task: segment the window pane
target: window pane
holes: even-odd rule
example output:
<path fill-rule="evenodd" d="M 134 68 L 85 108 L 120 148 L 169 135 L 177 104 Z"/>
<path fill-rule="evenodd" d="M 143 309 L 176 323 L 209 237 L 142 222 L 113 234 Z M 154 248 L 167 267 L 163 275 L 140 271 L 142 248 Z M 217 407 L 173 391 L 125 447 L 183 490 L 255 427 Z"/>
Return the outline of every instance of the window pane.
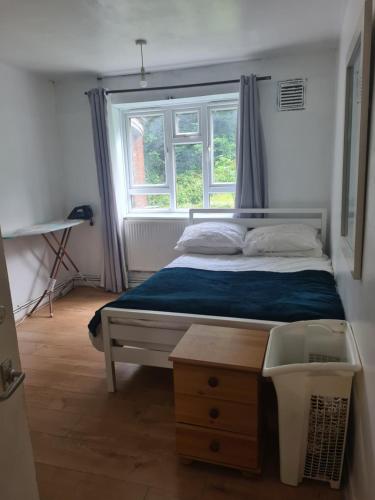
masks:
<path fill-rule="evenodd" d="M 137 195 L 131 195 L 131 205 L 132 209 L 159 209 L 163 208 L 168 209 L 170 208 L 170 194 L 139 194 Z"/>
<path fill-rule="evenodd" d="M 214 209 L 223 208 L 234 208 L 235 200 L 235 193 L 231 192 L 229 193 L 216 193 L 210 194 L 210 208 L 216 208 Z"/>
<path fill-rule="evenodd" d="M 235 183 L 236 179 L 236 138 L 237 116 L 237 109 L 232 109 L 226 110 L 211 110 L 212 137 L 212 150 L 213 172 L 213 183 Z"/>
<path fill-rule="evenodd" d="M 176 132 L 175 130 L 176 135 L 191 134 L 195 134 L 195 135 L 199 133 L 199 113 L 196 111 L 191 111 L 189 112 L 176 112 L 175 117 L 175 122 Z"/>
<path fill-rule="evenodd" d="M 134 185 L 141 185 L 150 184 L 166 184 L 165 163 L 164 128 L 164 115 L 152 115 L 150 116 L 141 116 L 130 118 L 131 136 L 132 179 Z"/>
<path fill-rule="evenodd" d="M 203 186 L 202 163 L 202 143 L 194 144 L 175 145 L 174 149 L 176 174 L 176 204 L 177 208 L 198 208 L 203 207 Z"/>

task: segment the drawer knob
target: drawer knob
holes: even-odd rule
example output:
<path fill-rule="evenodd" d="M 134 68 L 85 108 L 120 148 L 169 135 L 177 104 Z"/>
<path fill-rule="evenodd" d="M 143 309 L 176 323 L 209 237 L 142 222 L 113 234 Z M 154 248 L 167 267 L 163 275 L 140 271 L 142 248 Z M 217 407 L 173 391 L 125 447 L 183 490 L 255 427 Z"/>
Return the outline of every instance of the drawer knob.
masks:
<path fill-rule="evenodd" d="M 209 416 L 213 419 L 217 419 L 218 418 L 220 413 L 218 409 L 216 408 L 211 408 L 209 412 Z"/>
<path fill-rule="evenodd" d="M 215 453 L 220 451 L 220 442 L 217 440 L 212 440 L 210 444 L 210 450 Z"/>
<path fill-rule="evenodd" d="M 218 378 L 214 376 L 210 376 L 212 377 L 209 377 L 208 381 L 208 385 L 211 387 L 217 387 L 219 383 Z"/>

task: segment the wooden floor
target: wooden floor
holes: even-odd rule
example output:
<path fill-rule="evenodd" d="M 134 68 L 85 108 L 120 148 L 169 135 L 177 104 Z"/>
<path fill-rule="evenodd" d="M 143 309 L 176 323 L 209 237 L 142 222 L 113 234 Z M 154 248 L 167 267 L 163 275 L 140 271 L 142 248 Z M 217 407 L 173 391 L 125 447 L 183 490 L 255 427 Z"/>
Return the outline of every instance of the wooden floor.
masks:
<path fill-rule="evenodd" d="M 196 463 L 189 466 L 180 464 L 175 454 L 172 370 L 117 364 L 118 393 L 112 394 L 106 392 L 103 355 L 94 349 L 89 340 L 86 326 L 94 310 L 112 298 L 111 294 L 88 288 L 79 288 L 56 302 L 54 319 L 48 319 L 46 310 L 42 310 L 34 318 L 28 319 L 18 328 L 19 343 L 26 377 L 25 385 L 28 415 L 31 430 L 41 496 L 41 500 L 258 500 L 292 500 L 301 499 L 342 500 L 342 492 L 332 491 L 327 484 L 306 481 L 298 488 L 281 485 L 278 478 L 277 454 L 272 439 L 265 452 L 263 477 L 256 479 L 243 478 L 239 472 L 219 467 Z"/>

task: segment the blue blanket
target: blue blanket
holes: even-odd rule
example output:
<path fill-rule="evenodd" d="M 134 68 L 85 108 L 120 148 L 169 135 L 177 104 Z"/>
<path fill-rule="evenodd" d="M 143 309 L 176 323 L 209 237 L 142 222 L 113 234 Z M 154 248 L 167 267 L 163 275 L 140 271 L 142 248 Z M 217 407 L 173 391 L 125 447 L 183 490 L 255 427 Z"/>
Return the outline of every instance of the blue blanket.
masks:
<path fill-rule="evenodd" d="M 138 287 L 124 293 L 115 301 L 108 303 L 105 307 L 185 313 L 287 322 L 315 319 L 345 319 L 344 312 L 340 298 L 337 292 L 334 278 L 329 272 L 312 270 L 288 273 L 257 271 L 236 272 L 224 271 L 211 271 L 187 268 L 167 268 L 158 272 Z M 101 319 L 100 308 L 89 323 L 89 330 L 94 336 Z"/>

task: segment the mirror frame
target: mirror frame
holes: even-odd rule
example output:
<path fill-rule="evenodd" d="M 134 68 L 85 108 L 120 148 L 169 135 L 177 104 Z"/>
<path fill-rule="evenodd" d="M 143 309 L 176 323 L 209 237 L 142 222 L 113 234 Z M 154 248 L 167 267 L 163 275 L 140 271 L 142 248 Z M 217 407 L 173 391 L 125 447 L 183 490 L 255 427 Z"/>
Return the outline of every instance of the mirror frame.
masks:
<path fill-rule="evenodd" d="M 367 160 L 368 154 L 368 134 L 371 56 L 372 20 L 372 0 L 366 0 L 355 32 L 348 50 L 346 62 L 345 119 L 342 192 L 341 219 L 341 239 L 343 252 L 347 260 L 354 279 L 361 279 L 364 229 Z M 358 130 L 356 135 L 357 145 L 356 143 L 357 152 L 354 165 L 356 185 L 354 202 L 355 208 L 353 241 L 349 242 L 348 233 L 349 189 L 351 161 L 351 145 L 352 129 L 351 125 L 352 97 L 352 63 L 359 49 L 359 74 L 361 89 L 358 117 Z"/>

